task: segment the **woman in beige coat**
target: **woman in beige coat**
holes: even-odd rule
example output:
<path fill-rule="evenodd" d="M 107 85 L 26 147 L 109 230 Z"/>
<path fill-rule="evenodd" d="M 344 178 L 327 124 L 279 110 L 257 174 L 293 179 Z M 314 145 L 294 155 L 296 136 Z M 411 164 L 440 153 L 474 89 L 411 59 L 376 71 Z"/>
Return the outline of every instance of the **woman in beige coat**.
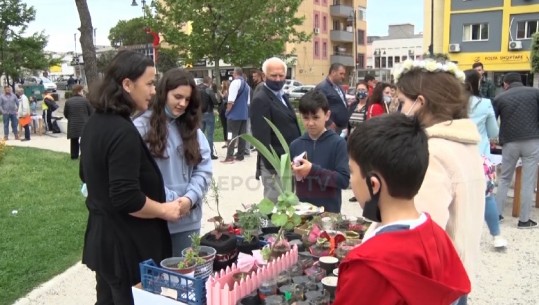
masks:
<path fill-rule="evenodd" d="M 464 73 L 451 63 L 439 64 L 429 60 L 421 62 L 403 63 L 403 67 L 396 75 L 398 94 L 403 113 L 417 116 L 425 126 L 429 137 L 429 164 L 424 181 L 415 201 L 418 210 L 428 212 L 434 221 L 447 231 L 453 241 L 473 284 L 474 270 L 479 261 L 481 229 L 483 225 L 485 192 L 485 179 L 481 157 L 478 151 L 478 145 L 480 138 L 476 125 L 467 117 L 468 99 L 463 89 Z M 457 304 L 466 304 L 466 297 Z"/>

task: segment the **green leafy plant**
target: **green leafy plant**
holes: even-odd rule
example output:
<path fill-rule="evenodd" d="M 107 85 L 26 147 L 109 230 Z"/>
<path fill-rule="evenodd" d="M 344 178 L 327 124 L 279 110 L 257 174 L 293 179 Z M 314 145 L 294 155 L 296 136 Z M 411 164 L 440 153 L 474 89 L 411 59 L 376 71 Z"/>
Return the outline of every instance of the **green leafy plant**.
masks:
<path fill-rule="evenodd" d="M 200 253 L 201 239 L 202 239 L 201 235 L 197 233 L 194 233 L 189 236 L 191 240 L 191 250 L 198 255 L 199 251 Z"/>
<path fill-rule="evenodd" d="M 286 230 L 291 230 L 295 227 L 301 224 L 301 217 L 295 211 L 295 206 L 300 201 L 293 191 L 293 179 L 291 167 L 291 160 L 289 147 L 283 136 L 275 125 L 268 119 L 264 118 L 275 134 L 284 150 L 284 154 L 279 156 L 273 147 L 265 147 L 259 140 L 248 134 L 240 135 L 243 138 L 257 149 L 259 153 L 263 155 L 277 172 L 276 187 L 279 191 L 278 201 L 275 203 L 266 198 L 262 199 L 257 206 L 260 213 L 267 215 L 271 215 L 271 222 L 280 228 L 276 241 L 273 245 L 277 245 L 283 239 L 283 235 Z"/>
<path fill-rule="evenodd" d="M 190 268 L 199 264 L 201 264 L 205 263 L 204 259 L 198 256 L 198 252 L 195 251 L 191 248 L 186 252 L 183 260 L 178 263 L 178 268 L 181 269 L 185 269 Z"/>
<path fill-rule="evenodd" d="M 253 239 L 255 237 L 254 232 L 258 232 L 261 226 L 261 218 L 264 218 L 266 216 L 264 214 L 260 213 L 256 205 L 255 205 L 244 211 L 237 210 L 238 220 L 238 224 L 242 229 L 242 234 L 244 238 L 244 243 L 250 243 Z"/>
<path fill-rule="evenodd" d="M 226 231 L 226 226 L 220 212 L 219 208 L 220 196 L 219 192 L 219 188 L 217 184 L 212 178 L 210 186 L 211 195 L 208 196 L 214 200 L 217 214 L 218 215 L 208 219 L 208 222 L 213 222 L 215 229 L 212 233 L 218 238 L 220 237 L 222 231 Z M 213 210 L 210 204 L 207 195 L 204 200 L 208 207 Z"/>

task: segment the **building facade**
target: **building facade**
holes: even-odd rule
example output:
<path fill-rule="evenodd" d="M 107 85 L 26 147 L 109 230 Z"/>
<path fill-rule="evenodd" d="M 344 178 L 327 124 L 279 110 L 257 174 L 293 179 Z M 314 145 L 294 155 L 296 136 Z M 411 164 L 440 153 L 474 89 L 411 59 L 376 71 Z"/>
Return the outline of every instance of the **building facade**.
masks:
<path fill-rule="evenodd" d="M 290 62 L 290 77 L 306 84 L 316 84 L 326 77 L 331 63 L 341 63 L 347 68 L 347 83 L 352 82 L 354 71 L 365 68 L 367 44 L 366 33 L 367 28 L 366 17 L 367 0 L 304 0 L 299 9 L 297 15 L 305 17 L 304 23 L 297 29 L 312 34 L 311 40 L 307 42 L 294 44 L 287 44 L 286 53 L 295 55 Z"/>
<path fill-rule="evenodd" d="M 434 16 L 433 29 L 442 28 L 443 32 L 442 38 L 438 37 L 434 39 L 434 52 L 448 53 L 450 59 L 458 63 L 460 69 L 470 69 L 475 62 L 482 62 L 485 69 L 497 85 L 501 85 L 503 74 L 507 72 L 520 72 L 525 83 L 531 84 L 530 72 L 530 57 L 531 37 L 539 28 L 539 0 L 482 0 L 464 1 L 460 0 L 442 1 L 434 0 Z M 426 9 L 431 0 L 425 0 L 426 15 L 424 20 L 427 21 L 425 28 L 430 28 L 430 8 Z"/>
<path fill-rule="evenodd" d="M 390 81 L 390 71 L 394 66 L 407 59 L 421 59 L 426 51 L 423 46 L 423 33 L 416 34 L 414 25 L 410 24 L 397 24 L 388 26 L 388 36 L 368 36 L 366 71 L 360 70 L 360 79 L 366 74 L 373 74 L 378 80 L 385 81 Z"/>

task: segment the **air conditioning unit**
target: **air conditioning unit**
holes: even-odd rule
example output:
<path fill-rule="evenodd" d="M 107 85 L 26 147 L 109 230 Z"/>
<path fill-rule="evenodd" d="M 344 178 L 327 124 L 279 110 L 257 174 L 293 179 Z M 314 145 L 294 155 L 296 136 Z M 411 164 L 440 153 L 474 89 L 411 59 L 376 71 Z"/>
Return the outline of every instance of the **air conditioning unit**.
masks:
<path fill-rule="evenodd" d="M 320 28 L 314 28 L 313 32 L 315 33 L 313 34 L 319 34 L 320 32 Z"/>
<path fill-rule="evenodd" d="M 522 41 L 510 41 L 509 44 L 509 50 L 521 50 L 522 48 Z"/>
<path fill-rule="evenodd" d="M 461 51 L 460 48 L 460 44 L 450 44 L 449 47 L 449 52 L 452 53 L 456 53 Z"/>

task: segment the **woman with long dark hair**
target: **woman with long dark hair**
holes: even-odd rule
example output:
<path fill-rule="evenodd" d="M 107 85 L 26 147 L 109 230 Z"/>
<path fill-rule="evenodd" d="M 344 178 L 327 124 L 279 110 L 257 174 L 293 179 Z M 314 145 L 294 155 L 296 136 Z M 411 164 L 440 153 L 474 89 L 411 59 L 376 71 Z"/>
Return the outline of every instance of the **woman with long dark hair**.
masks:
<path fill-rule="evenodd" d="M 490 149 L 490 139 L 498 137 L 499 129 L 491 100 L 481 96 L 480 90 L 481 74 L 473 69 L 465 70 L 466 80 L 465 88 L 469 94 L 468 114 L 470 118 L 476 125 L 481 137 L 479 144 L 479 150 L 482 157 L 486 159 L 484 167 L 485 168 L 487 177 L 492 178 L 487 180 L 485 203 L 485 219 L 490 233 L 493 238 L 493 246 L 496 248 L 502 248 L 507 246 L 507 240 L 501 236 L 499 221 L 499 213 L 494 195 L 493 194 L 494 185 L 495 167 L 490 165 L 490 160 L 491 156 Z"/>
<path fill-rule="evenodd" d="M 173 256 L 180 256 L 182 250 L 190 245 L 189 235 L 200 232 L 202 213 L 202 201 L 207 191 L 212 178 L 212 170 L 211 151 L 207 140 L 204 134 L 200 129 L 201 121 L 201 100 L 193 77 L 187 70 L 175 68 L 166 72 L 158 84 L 156 97 L 152 104 L 151 109 L 143 113 L 133 121 L 139 131 L 161 171 L 165 185 L 167 200 L 173 200 L 179 197 L 183 217 L 178 221 L 169 222 L 168 225 L 172 240 Z"/>
<path fill-rule="evenodd" d="M 219 116 L 221 123 L 223 131 L 223 135 L 225 143 L 222 148 L 226 148 L 228 145 L 230 139 L 228 139 L 227 125 L 227 121 L 225 113 L 226 113 L 226 107 L 228 98 L 229 82 L 228 80 L 223 80 L 221 84 L 221 89 L 220 94 L 222 102 L 219 108 Z"/>
<path fill-rule="evenodd" d="M 122 51 L 117 54 L 111 62 L 99 87 L 91 90 L 90 101 L 95 111 L 86 124 L 81 137 L 81 150 L 80 179 L 87 184 L 88 195 L 86 202 L 89 213 L 85 237 L 82 262 L 96 273 L 97 304 L 133 305 L 131 287 L 140 282 L 139 263 L 149 258 L 157 262 L 172 255 L 170 235 L 166 223 L 180 218 L 180 200 L 173 200 L 165 203 L 165 189 L 160 172 L 130 118 L 136 111 L 145 111 L 155 91 L 154 81 L 155 70 L 153 61 L 142 54 L 130 51 Z"/>
<path fill-rule="evenodd" d="M 389 113 L 389 106 L 392 100 L 391 93 L 391 85 L 388 83 L 383 83 L 381 82 L 376 84 L 375 88 L 374 88 L 372 96 L 369 97 L 367 103 L 367 119 L 384 114 Z"/>

